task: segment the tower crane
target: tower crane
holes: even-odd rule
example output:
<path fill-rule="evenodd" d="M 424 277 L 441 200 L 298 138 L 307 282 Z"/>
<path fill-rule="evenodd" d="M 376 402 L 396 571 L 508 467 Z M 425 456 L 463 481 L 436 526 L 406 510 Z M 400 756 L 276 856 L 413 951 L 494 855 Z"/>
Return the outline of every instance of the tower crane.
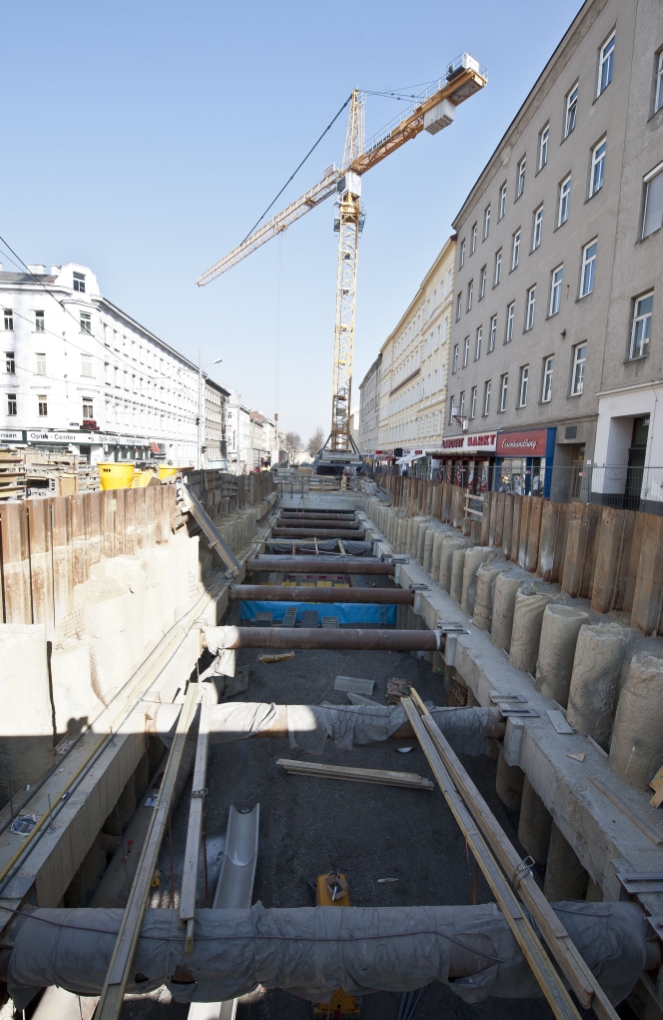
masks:
<path fill-rule="evenodd" d="M 356 89 L 352 92 L 342 165 L 329 167 L 317 184 L 246 238 L 243 242 L 202 274 L 196 284 L 201 287 L 207 285 L 328 198 L 337 195 L 338 214 L 335 218 L 334 229 L 338 231 L 338 256 L 331 428 L 329 437 L 318 460 L 318 469 L 333 471 L 348 463 L 360 461 L 359 454 L 350 432 L 350 418 L 358 244 L 364 218 L 361 202 L 361 178 L 365 173 L 422 131 L 435 134 L 453 122 L 456 107 L 487 84 L 487 71 L 471 54 L 463 53 L 447 65 L 445 75 L 416 97 L 404 116 L 396 119 L 364 145 L 364 95 Z"/>

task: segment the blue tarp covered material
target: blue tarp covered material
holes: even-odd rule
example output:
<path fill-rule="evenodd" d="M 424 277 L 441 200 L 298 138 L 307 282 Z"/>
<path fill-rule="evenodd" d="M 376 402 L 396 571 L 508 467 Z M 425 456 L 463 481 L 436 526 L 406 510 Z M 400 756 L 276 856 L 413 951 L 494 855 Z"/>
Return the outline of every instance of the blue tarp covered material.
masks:
<path fill-rule="evenodd" d="M 318 611 L 319 620 L 324 616 L 336 616 L 340 625 L 360 626 L 369 624 L 384 625 L 384 616 L 380 621 L 380 610 L 386 611 L 386 624 L 395 626 L 397 606 L 393 605 L 330 603 L 307 603 L 241 600 L 240 620 L 254 620 L 258 612 L 271 612 L 275 622 L 282 621 L 287 609 L 296 606 L 297 610 L 297 622 L 301 623 L 302 610 Z"/>

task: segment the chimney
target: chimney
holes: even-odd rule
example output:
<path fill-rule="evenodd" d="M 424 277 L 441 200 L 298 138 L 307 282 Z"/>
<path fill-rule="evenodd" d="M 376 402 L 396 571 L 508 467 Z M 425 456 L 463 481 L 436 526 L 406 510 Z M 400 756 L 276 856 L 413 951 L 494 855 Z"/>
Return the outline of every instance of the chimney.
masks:
<path fill-rule="evenodd" d="M 35 275 L 46 275 L 46 266 L 42 264 L 27 264 L 27 267 L 30 272 Z"/>

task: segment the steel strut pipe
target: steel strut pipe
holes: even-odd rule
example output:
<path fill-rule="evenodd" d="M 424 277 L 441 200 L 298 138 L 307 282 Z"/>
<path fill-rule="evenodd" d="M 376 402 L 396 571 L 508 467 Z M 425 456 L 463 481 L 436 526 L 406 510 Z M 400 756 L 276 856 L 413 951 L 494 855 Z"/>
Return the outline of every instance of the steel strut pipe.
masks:
<path fill-rule="evenodd" d="M 231 585 L 228 590 L 230 600 L 284 601 L 291 602 L 332 603 L 399 604 L 414 605 L 414 592 L 400 588 L 369 588 L 300 587 L 267 585 Z"/>
<path fill-rule="evenodd" d="M 290 518 L 285 518 L 279 517 L 276 522 L 277 526 L 282 527 L 304 529 L 313 529 L 322 528 L 352 530 L 361 530 L 360 523 L 352 521 L 341 522 L 312 519 L 295 520 Z"/>
<path fill-rule="evenodd" d="M 349 531 L 346 527 L 343 531 L 334 529 L 313 527 L 309 528 L 279 527 L 272 527 L 271 531 L 272 535 L 281 535 L 282 538 L 293 539 L 353 539 L 357 542 L 363 542 L 366 531 Z"/>
<path fill-rule="evenodd" d="M 408 651 L 443 651 L 445 644 L 443 633 L 424 630 L 388 630 L 344 628 L 340 629 L 324 628 L 279 628 L 259 627 L 253 628 L 228 626 L 223 628 L 227 633 L 222 647 L 232 649 L 244 648 L 261 649 L 303 649 Z"/>
<path fill-rule="evenodd" d="M 378 575 L 393 576 L 395 572 L 395 565 L 370 558 L 365 559 L 344 559 L 340 557 L 334 558 L 330 556 L 310 557 L 281 555 L 283 556 L 267 556 L 247 560 L 246 567 L 248 572 L 326 573 Z"/>
<path fill-rule="evenodd" d="M 298 519 L 306 519 L 336 521 L 354 521 L 356 518 L 354 513 L 350 513 L 315 511 L 294 511 L 282 509 L 281 514 L 281 518 Z"/>

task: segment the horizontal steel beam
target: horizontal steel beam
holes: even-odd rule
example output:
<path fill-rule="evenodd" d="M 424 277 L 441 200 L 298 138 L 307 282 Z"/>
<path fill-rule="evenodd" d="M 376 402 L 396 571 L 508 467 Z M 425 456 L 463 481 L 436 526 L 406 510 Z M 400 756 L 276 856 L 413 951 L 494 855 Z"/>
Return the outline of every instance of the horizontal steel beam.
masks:
<path fill-rule="evenodd" d="M 359 588 L 355 587 L 349 588 L 261 585 L 231 585 L 228 590 L 230 600 L 286 601 L 291 602 L 326 603 L 406 604 L 404 605 L 414 605 L 414 592 L 400 588 Z"/>
<path fill-rule="evenodd" d="M 296 519 L 279 517 L 275 524 L 280 527 L 304 529 L 316 529 L 320 528 L 354 530 L 360 530 L 360 523 L 352 521 L 329 521 L 325 519 L 314 519 L 310 518 L 302 519 Z"/>
<path fill-rule="evenodd" d="M 352 539 L 363 542 L 365 535 L 364 531 L 343 529 L 342 530 L 322 528 L 299 529 L 277 526 L 272 529 L 272 535 L 284 537 L 291 539 L 307 539 L 312 540 L 313 536 L 320 539 Z"/>
<path fill-rule="evenodd" d="M 372 558 L 360 559 L 351 559 L 333 558 L 329 556 L 312 557 L 282 555 L 284 556 L 268 556 L 247 560 L 246 567 L 248 572 L 264 572 L 311 573 L 360 574 L 373 575 L 394 575 L 396 566 L 392 563 L 384 562 Z"/>
<path fill-rule="evenodd" d="M 444 647 L 444 634 L 425 630 L 393 630 L 312 628 L 288 629 L 262 627 L 227 627 L 228 637 L 224 647 L 228 648 L 329 649 L 359 650 L 418 651 L 441 651 Z"/>
<path fill-rule="evenodd" d="M 343 520 L 354 521 L 356 518 L 354 513 L 346 512 L 338 512 L 317 510 L 311 511 L 304 511 L 281 509 L 281 516 L 290 518 L 303 519 L 309 518 L 310 519 Z"/>

